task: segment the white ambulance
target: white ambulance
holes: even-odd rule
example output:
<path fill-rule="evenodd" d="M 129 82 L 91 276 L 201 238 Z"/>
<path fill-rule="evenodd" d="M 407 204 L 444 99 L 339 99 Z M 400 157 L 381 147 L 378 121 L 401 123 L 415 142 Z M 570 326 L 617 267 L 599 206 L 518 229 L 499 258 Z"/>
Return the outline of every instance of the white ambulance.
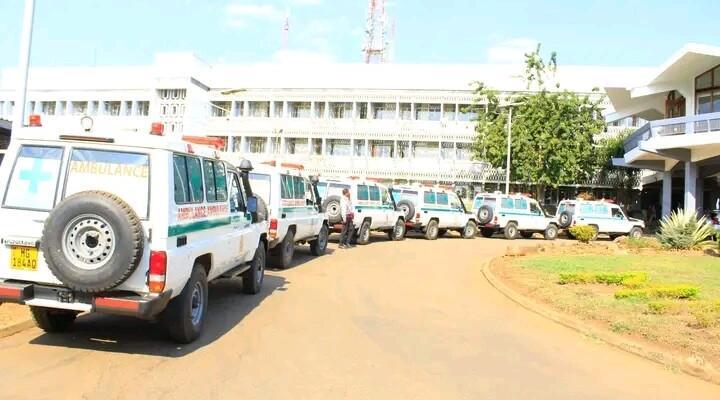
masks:
<path fill-rule="evenodd" d="M 302 165 L 272 162 L 259 164 L 249 175 L 251 185 L 255 194 L 261 197 L 267 205 L 269 228 L 268 238 L 269 244 L 269 265 L 281 268 L 286 268 L 290 266 L 292 261 L 296 244 L 309 244 L 311 253 L 316 256 L 320 256 L 324 254 L 327 248 L 329 229 L 327 218 L 321 208 L 321 203 L 315 182 L 301 174 L 304 169 Z"/>
<path fill-rule="evenodd" d="M 536 200 L 521 194 L 512 194 L 508 195 L 497 193 L 479 193 L 475 195 L 473 203 L 473 213 L 477 215 L 480 226 L 481 234 L 485 237 L 491 237 L 498 232 L 502 232 L 506 239 L 513 240 L 519 237 L 530 239 L 536 233 L 541 233 L 548 240 L 556 240 L 559 230 L 558 223 L 554 217 L 546 214 L 544 210 Z"/>
<path fill-rule="evenodd" d="M 475 216 L 468 211 L 459 196 L 449 188 L 439 186 L 435 187 L 415 185 L 407 186 L 393 186 L 392 193 L 407 220 L 406 225 L 408 229 L 424 233 L 425 239 L 434 240 L 450 231 L 457 231 L 463 238 L 472 239 L 477 235 L 477 222 Z"/>
<path fill-rule="evenodd" d="M 363 245 L 369 243 L 371 230 L 385 232 L 390 240 L 399 241 L 405 238 L 406 228 L 403 213 L 399 211 L 389 191 L 388 187 L 376 181 L 369 179 L 321 179 L 318 185 L 318 192 L 323 199 L 323 208 L 327 215 L 333 231 L 338 233 L 341 229 L 340 198 L 343 189 L 350 190 L 354 214 L 354 223 L 356 230 L 354 237 L 355 243 Z"/>
<path fill-rule="evenodd" d="M 31 116 L 31 126 L 17 129 L 0 170 L 0 300 L 28 305 L 38 326 L 48 332 L 68 330 L 79 313 L 96 312 L 162 320 L 173 340 L 185 343 L 195 340 L 201 333 L 207 312 L 208 282 L 220 278 L 241 278 L 243 292 L 257 295 L 263 282 L 267 241 L 267 224 L 257 212 L 257 200 L 253 195 L 246 175 L 253 168 L 247 160 L 239 169 L 219 158 L 219 153 L 207 148 L 163 136 L 163 124 L 153 123 L 146 134 L 93 129 L 91 118 L 83 117 L 83 129 L 61 130 L 41 127 L 38 116 Z"/>

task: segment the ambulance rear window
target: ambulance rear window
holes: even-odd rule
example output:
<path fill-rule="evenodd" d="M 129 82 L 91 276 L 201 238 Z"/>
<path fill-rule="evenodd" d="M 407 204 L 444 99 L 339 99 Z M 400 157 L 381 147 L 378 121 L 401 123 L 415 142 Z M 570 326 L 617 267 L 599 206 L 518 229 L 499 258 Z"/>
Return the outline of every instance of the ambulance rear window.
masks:
<path fill-rule="evenodd" d="M 31 146 L 25 145 L 21 147 L 10 177 L 3 203 L 5 207 L 47 211 L 53 208 L 58 185 L 63 148 L 54 147 Z"/>
<path fill-rule="evenodd" d="M 141 219 L 147 219 L 149 212 L 149 178 L 150 170 L 148 154 L 86 149 L 74 149 L 70 157 L 64 197 L 83 191 L 98 190 L 114 194 L 118 196 L 131 206 Z"/>

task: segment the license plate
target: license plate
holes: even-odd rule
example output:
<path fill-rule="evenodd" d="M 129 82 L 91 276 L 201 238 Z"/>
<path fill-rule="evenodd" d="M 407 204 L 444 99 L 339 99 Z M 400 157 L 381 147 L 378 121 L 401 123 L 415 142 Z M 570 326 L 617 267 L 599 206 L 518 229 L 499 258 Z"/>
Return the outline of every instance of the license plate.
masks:
<path fill-rule="evenodd" d="M 11 246 L 10 266 L 12 269 L 30 271 L 36 271 L 38 263 L 38 252 L 37 248 L 31 247 L 15 246 Z"/>

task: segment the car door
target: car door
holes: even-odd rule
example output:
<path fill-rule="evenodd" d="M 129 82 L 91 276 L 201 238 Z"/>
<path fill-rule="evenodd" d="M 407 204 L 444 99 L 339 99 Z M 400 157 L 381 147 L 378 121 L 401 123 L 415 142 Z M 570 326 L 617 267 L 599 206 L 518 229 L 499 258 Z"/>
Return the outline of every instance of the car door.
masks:
<path fill-rule="evenodd" d="M 456 213 L 451 210 L 449 202 L 449 195 L 445 192 L 436 192 L 436 202 L 437 214 L 439 218 L 439 228 L 451 228 L 455 226 L 456 222 Z"/>
<path fill-rule="evenodd" d="M 529 203 L 530 220 L 529 223 L 530 229 L 537 230 L 544 230 L 547 226 L 545 216 L 542 210 L 537 201 L 531 200 Z"/>
<path fill-rule="evenodd" d="M 629 232 L 630 228 L 627 218 L 623 212 L 619 207 L 614 206 L 610 208 L 611 221 L 609 224 L 610 226 L 608 232 L 617 233 L 625 233 Z"/>
<path fill-rule="evenodd" d="M 233 265 L 238 265 L 252 258 L 254 254 L 254 248 L 249 237 L 251 230 L 252 216 L 247 212 L 246 201 L 246 197 L 242 189 L 239 176 L 235 171 L 228 172 L 229 200 L 229 210 L 231 222 L 230 245 L 232 252 Z"/>
<path fill-rule="evenodd" d="M 385 217 L 385 226 L 394 226 L 396 218 L 395 213 L 395 204 L 392 199 L 390 193 L 388 189 L 384 187 L 380 187 L 380 193 L 383 213 Z"/>
<path fill-rule="evenodd" d="M 455 227 L 464 227 L 466 223 L 468 217 L 465 213 L 462 203 L 458 197 L 455 193 L 449 193 L 450 208 L 454 217 Z"/>
<path fill-rule="evenodd" d="M 529 203 L 527 199 L 523 198 L 517 198 L 513 200 L 514 206 L 514 212 L 516 215 L 516 219 L 518 223 L 518 228 L 522 230 L 528 229 L 532 229 L 532 221 L 533 219 L 530 213 Z"/>
<path fill-rule="evenodd" d="M 372 224 L 373 228 L 378 228 L 382 227 L 387 226 L 388 221 L 387 214 L 383 208 L 382 200 L 381 199 L 380 189 L 377 185 L 373 184 L 368 186 L 370 205 L 369 209 L 373 222 Z"/>

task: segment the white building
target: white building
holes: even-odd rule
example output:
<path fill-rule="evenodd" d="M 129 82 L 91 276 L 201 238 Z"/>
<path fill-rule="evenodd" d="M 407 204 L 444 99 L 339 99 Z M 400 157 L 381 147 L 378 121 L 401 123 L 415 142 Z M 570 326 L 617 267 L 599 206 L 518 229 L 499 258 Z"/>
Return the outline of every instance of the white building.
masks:
<path fill-rule="evenodd" d="M 78 126 L 80 115 L 92 115 L 97 129 L 110 125 L 144 133 L 153 121 L 163 121 L 169 134 L 227 137 L 227 150 L 258 160 L 277 159 L 305 164 L 308 170 L 326 175 L 366 176 L 391 180 L 480 183 L 505 181 L 503 172 L 471 160 L 471 146 L 474 138 L 473 115 L 465 109 L 473 102 L 472 82 L 481 81 L 505 95 L 526 90 L 522 65 L 446 65 L 356 64 L 296 65 L 274 64 L 240 65 L 210 65 L 187 53 L 158 53 L 154 65 L 137 67 L 31 68 L 27 112 L 41 114 L 45 125 Z M 556 79 L 566 89 L 590 95 L 595 88 L 622 86 L 649 71 L 642 68 L 614 68 L 583 66 L 559 67 Z M 17 78 L 15 71 L 6 69 L 0 76 L 0 118 L 12 119 Z M 593 186 L 603 186 L 603 182 L 593 182 Z M 609 130 L 624 129 L 617 125 Z"/>
<path fill-rule="evenodd" d="M 616 86 L 606 85 L 606 90 L 616 112 L 607 115 L 607 120 L 617 120 L 637 115 L 649 121 L 626 140 L 624 157 L 613 161 L 618 165 L 646 169 L 642 182 L 645 187 L 644 200 L 646 208 L 653 204 L 664 216 L 676 208 L 696 209 L 701 212 L 718 208 L 720 201 L 720 47 L 695 44 L 688 44 L 673 55 L 662 65 L 649 74 L 625 85 Z"/>

